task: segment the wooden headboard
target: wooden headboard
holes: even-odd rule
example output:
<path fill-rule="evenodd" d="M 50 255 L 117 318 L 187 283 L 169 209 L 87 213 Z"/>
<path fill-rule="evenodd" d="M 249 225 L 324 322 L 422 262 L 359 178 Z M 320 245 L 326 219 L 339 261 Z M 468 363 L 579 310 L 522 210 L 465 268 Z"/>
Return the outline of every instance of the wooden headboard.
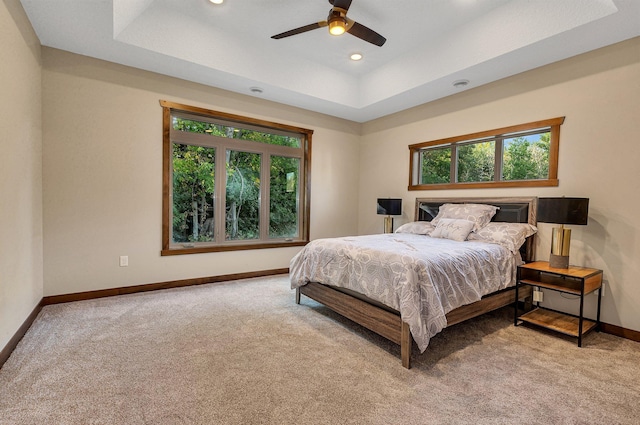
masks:
<path fill-rule="evenodd" d="M 537 210 L 537 197 L 471 197 L 467 198 L 416 198 L 415 221 L 431 221 L 437 214 L 441 205 L 447 203 L 468 203 L 487 204 L 496 206 L 500 208 L 493 217 L 491 221 L 499 222 L 528 223 L 533 225 L 537 224 L 536 214 Z M 520 251 L 524 261 L 529 262 L 534 261 L 535 257 L 535 249 L 534 236 L 527 239 Z"/>

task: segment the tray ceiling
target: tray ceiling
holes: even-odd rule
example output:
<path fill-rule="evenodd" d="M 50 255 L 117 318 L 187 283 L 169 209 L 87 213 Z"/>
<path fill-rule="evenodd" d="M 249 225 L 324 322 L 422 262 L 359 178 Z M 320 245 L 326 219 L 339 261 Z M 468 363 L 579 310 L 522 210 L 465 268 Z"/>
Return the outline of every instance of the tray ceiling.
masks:
<path fill-rule="evenodd" d="M 349 35 L 332 36 L 323 28 L 279 40 L 270 39 L 271 35 L 325 19 L 332 5 L 325 0 L 227 0 L 221 5 L 213 5 L 207 0 L 22 0 L 23 7 L 43 45 L 155 72 L 360 122 L 364 122 L 544 65 L 640 35 L 640 0 L 354 0 L 348 12 L 349 17 L 385 36 L 388 40 L 381 48 Z M 362 53 L 364 58 L 357 63 L 348 59 L 352 52 Z M 452 84 L 460 79 L 470 83 L 461 89 Z"/>

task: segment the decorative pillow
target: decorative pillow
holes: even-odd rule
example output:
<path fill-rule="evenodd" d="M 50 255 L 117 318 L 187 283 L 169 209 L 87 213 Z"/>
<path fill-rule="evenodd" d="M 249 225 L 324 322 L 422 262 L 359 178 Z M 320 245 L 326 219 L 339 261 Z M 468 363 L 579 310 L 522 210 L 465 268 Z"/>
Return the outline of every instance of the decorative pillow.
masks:
<path fill-rule="evenodd" d="M 493 222 L 488 224 L 477 232 L 469 235 L 468 240 L 473 241 L 477 241 L 500 244 L 515 254 L 523 244 L 526 238 L 536 233 L 538 228 L 527 223 L 515 223 Z"/>
<path fill-rule="evenodd" d="M 450 219 L 462 219 L 474 222 L 473 232 L 476 232 L 488 224 L 499 208 L 492 205 L 466 203 L 468 204 L 453 204 L 447 203 L 440 206 L 438 214 L 431 222 L 437 226 L 440 220 L 445 218 Z"/>
<path fill-rule="evenodd" d="M 430 236 L 436 238 L 443 238 L 458 241 L 465 241 L 475 224 L 473 221 L 461 219 L 455 219 L 441 218 L 435 228 L 435 229 Z"/>
<path fill-rule="evenodd" d="M 415 222 L 410 222 L 402 225 L 394 232 L 399 233 L 409 233 L 423 235 L 429 235 L 436 228 L 431 222 L 423 221 L 417 221 Z"/>

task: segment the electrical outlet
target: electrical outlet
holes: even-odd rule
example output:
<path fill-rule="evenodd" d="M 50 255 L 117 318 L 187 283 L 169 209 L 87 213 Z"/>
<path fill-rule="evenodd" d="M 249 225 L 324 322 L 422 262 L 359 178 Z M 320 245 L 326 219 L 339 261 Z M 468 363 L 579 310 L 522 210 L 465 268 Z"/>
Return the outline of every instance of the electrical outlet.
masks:
<path fill-rule="evenodd" d="M 534 290 L 533 293 L 533 301 L 536 302 L 543 302 L 543 292 L 539 290 Z"/>
<path fill-rule="evenodd" d="M 120 256 L 119 259 L 119 263 L 120 267 L 127 267 L 128 265 L 128 256 Z"/>

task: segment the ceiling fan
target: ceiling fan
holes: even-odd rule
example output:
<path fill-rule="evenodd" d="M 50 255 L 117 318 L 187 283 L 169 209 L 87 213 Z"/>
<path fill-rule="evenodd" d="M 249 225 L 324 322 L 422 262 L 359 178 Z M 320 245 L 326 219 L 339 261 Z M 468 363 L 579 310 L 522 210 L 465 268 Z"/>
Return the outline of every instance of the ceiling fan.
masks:
<path fill-rule="evenodd" d="M 386 38 L 365 26 L 354 21 L 346 16 L 348 10 L 353 0 L 329 0 L 329 3 L 333 6 L 329 13 L 326 21 L 322 21 L 297 28 L 272 36 L 271 39 L 279 39 L 299 34 L 319 28 L 329 26 L 329 32 L 333 35 L 340 35 L 346 32 L 368 42 L 378 46 L 382 46 L 386 42 Z"/>

